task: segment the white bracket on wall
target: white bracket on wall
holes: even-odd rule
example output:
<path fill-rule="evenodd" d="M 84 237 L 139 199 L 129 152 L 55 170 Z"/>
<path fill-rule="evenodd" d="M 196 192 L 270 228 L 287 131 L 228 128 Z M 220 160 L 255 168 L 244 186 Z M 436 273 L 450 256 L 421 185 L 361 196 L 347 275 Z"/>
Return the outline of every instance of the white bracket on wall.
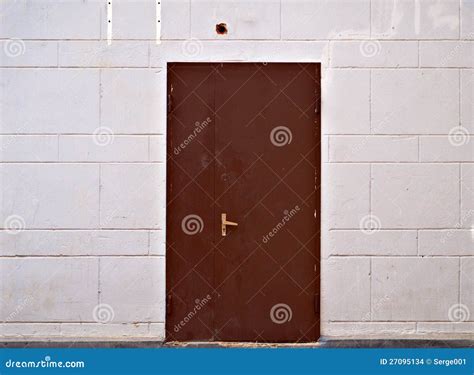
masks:
<path fill-rule="evenodd" d="M 156 18 L 155 22 L 156 26 L 156 44 L 160 44 L 161 42 L 161 1 L 163 0 L 155 0 L 156 2 Z"/>
<path fill-rule="evenodd" d="M 110 45 L 111 45 L 112 41 L 112 1 L 114 0 L 107 0 L 107 44 Z"/>

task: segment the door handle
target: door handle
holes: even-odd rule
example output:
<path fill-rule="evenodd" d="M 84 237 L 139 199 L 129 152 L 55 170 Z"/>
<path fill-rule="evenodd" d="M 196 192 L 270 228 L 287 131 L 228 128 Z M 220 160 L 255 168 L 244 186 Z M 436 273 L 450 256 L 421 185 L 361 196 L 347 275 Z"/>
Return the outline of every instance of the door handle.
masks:
<path fill-rule="evenodd" d="M 221 230 L 222 236 L 226 236 L 226 228 L 228 225 L 231 226 L 238 226 L 238 223 L 229 221 L 227 221 L 226 217 L 226 213 L 222 213 L 221 216 Z"/>

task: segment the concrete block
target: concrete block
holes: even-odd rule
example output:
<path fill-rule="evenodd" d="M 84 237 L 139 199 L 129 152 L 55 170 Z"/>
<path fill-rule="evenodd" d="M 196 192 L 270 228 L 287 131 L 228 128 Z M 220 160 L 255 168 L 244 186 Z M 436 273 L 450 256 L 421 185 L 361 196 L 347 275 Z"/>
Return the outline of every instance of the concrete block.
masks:
<path fill-rule="evenodd" d="M 264 2 L 257 2 L 249 0 L 243 0 L 237 1 L 229 0 L 225 1 L 211 0 L 202 0 L 198 1 L 191 1 L 191 37 L 199 39 L 280 39 L 280 1 L 274 0 L 268 0 Z M 220 23 L 224 23 L 227 25 L 228 33 L 224 35 L 217 34 L 215 26 Z"/>
<path fill-rule="evenodd" d="M 385 136 L 330 136 L 330 162 L 337 162 L 352 161 L 363 162 L 412 162 L 418 160 L 418 141 L 417 137 Z"/>
<path fill-rule="evenodd" d="M 150 332 L 150 336 L 154 338 L 158 341 L 164 341 L 165 339 L 165 324 L 163 323 L 150 323 L 149 326 Z"/>
<path fill-rule="evenodd" d="M 101 302 L 110 305 L 114 312 L 114 316 L 113 323 L 124 322 L 164 322 L 165 316 L 165 262 L 163 257 L 123 257 L 117 258 L 109 257 L 101 259 L 100 263 L 101 297 Z"/>
<path fill-rule="evenodd" d="M 34 41 L 26 41 L 16 38 L 12 38 L 0 42 L 0 66 L 5 67 L 56 67 L 58 63 L 57 52 L 58 47 L 57 42 L 45 41 L 38 42 Z"/>
<path fill-rule="evenodd" d="M 346 70 L 326 69 L 321 81 L 322 99 L 322 118 L 323 134 L 370 134 L 370 72 L 366 70 Z"/>
<path fill-rule="evenodd" d="M 0 231 L 0 255 L 5 256 L 60 256 L 88 255 L 92 256 L 101 255 L 148 255 L 148 231 L 95 230 L 25 230 L 13 235 L 5 231 Z"/>
<path fill-rule="evenodd" d="M 474 224 L 474 164 L 461 164 L 461 202 L 460 225 L 463 228 L 473 228 Z"/>
<path fill-rule="evenodd" d="M 326 136 L 322 135 L 321 138 L 321 159 L 322 163 L 328 163 L 329 161 L 329 136 Z"/>
<path fill-rule="evenodd" d="M 34 322 L 92 321 L 92 313 L 98 297 L 98 260 L 94 258 L 1 258 L 0 263 L 0 269 L 3 276 L 0 286 L 0 296 L 3 302 L 0 311 L 0 319 L 9 322 L 19 322 L 23 321 Z"/>
<path fill-rule="evenodd" d="M 63 161 L 80 162 L 144 162 L 148 161 L 148 137 L 144 136 L 128 136 L 116 135 L 107 128 L 98 128 L 93 136 L 59 136 L 59 160 Z"/>
<path fill-rule="evenodd" d="M 99 221 L 99 165 L 82 164 L 2 164 L 0 168 L 0 178 L 1 194 L 3 198 L 3 203 L 0 207 L 0 226 L 8 229 L 11 217 L 18 217 L 22 222 L 21 227 L 35 229 L 68 228 L 78 229 L 97 228 Z"/>
<path fill-rule="evenodd" d="M 465 255 L 469 256 L 473 254 L 473 241 L 474 231 L 471 229 L 461 230 L 463 229 L 450 229 L 446 230 L 423 230 L 419 231 L 419 255 L 433 255 L 440 256 L 444 255 L 448 256 Z"/>
<path fill-rule="evenodd" d="M 61 324 L 61 336 L 64 338 L 74 338 L 78 339 L 87 338 L 108 340 L 119 339 L 126 340 L 132 338 L 136 339 L 149 337 L 149 328 L 147 323 L 121 324 L 93 322 L 95 323 L 67 323 Z"/>
<path fill-rule="evenodd" d="M 322 310 L 322 319 L 329 321 L 357 321 L 363 319 L 370 311 L 370 259 L 358 257 L 344 257 L 342 258 L 331 258 L 322 262 L 322 278 L 321 288 Z"/>
<path fill-rule="evenodd" d="M 379 219 L 382 228 L 404 228 L 408 229 L 419 228 L 445 228 L 453 227 L 458 223 L 459 201 L 459 169 L 457 165 L 447 164 L 374 164 L 372 168 L 372 182 L 371 197 L 373 214 Z"/>
<path fill-rule="evenodd" d="M 163 123 L 160 110 L 166 113 L 164 96 L 167 94 L 161 84 L 164 80 L 165 73 L 158 70 L 123 69 L 119 70 L 103 70 L 101 77 L 102 89 L 101 110 L 101 126 L 109 128 L 115 133 L 141 134 L 156 133 L 162 133 L 165 128 L 165 123 Z"/>
<path fill-rule="evenodd" d="M 151 228 L 156 229 L 163 228 L 165 221 L 165 169 L 163 164 L 109 164 L 101 166 L 101 181 L 100 222 L 102 228 L 127 228 L 144 229 Z"/>
<path fill-rule="evenodd" d="M 393 339 L 395 337 L 401 337 L 416 333 L 416 323 L 384 322 L 383 323 L 379 322 L 331 322 L 324 326 L 322 331 L 322 335 L 330 337 L 351 339 L 376 338 L 381 338 L 381 337 Z"/>
<path fill-rule="evenodd" d="M 191 13 L 190 0 L 176 0 L 172 1 L 161 1 L 161 11 L 162 17 L 161 22 L 162 40 L 167 39 L 189 39 L 190 35 L 190 15 Z"/>
<path fill-rule="evenodd" d="M 474 259 L 472 256 L 465 258 L 461 258 L 461 275 L 460 298 L 461 305 L 458 308 L 458 314 L 453 313 L 456 322 L 463 321 L 474 321 Z"/>
<path fill-rule="evenodd" d="M 25 338 L 32 338 L 59 337 L 61 333 L 61 324 L 57 323 L 8 323 L 0 323 L 0 337 L 10 339 L 25 340 Z"/>
<path fill-rule="evenodd" d="M 63 67 L 148 67 L 148 42 L 140 41 L 114 41 L 110 45 L 105 41 L 61 41 L 59 44 L 59 65 Z M 115 12 L 115 2 L 114 4 L 114 14 Z"/>
<path fill-rule="evenodd" d="M 360 41 L 337 41 L 331 42 L 331 50 L 330 55 L 331 67 L 418 67 L 418 42 L 365 40 Z"/>
<path fill-rule="evenodd" d="M 328 42 L 324 41 L 294 41 L 290 42 L 266 40 L 264 41 L 238 41 L 236 40 L 231 42 L 202 40 L 193 37 L 192 39 L 183 41 L 165 41 L 158 45 L 154 43 L 150 43 L 150 61 L 152 67 L 165 67 L 167 61 L 180 62 L 200 61 L 205 62 L 213 61 L 218 62 L 237 62 L 241 61 L 264 62 L 295 62 L 295 56 L 298 56 L 299 62 L 316 61 L 320 61 L 327 66 L 328 58 Z"/>
<path fill-rule="evenodd" d="M 372 321 L 448 321 L 448 312 L 450 307 L 457 302 L 459 284 L 458 280 L 459 266 L 458 258 L 412 258 L 392 257 L 388 258 L 372 258 Z M 378 304 L 373 301 L 384 301 Z"/>
<path fill-rule="evenodd" d="M 327 255 L 417 255 L 417 235 L 416 231 L 409 231 L 399 230 L 395 231 L 383 230 L 374 231 L 369 234 L 360 230 L 331 230 L 328 235 L 328 242 L 329 250 Z"/>
<path fill-rule="evenodd" d="M 157 255 L 164 256 L 166 252 L 166 249 L 165 230 L 154 230 L 149 232 L 150 239 L 149 240 L 149 251 L 150 255 Z"/>
<path fill-rule="evenodd" d="M 39 162 L 58 161 L 58 136 L 22 136 L 12 135 L 8 136 L 0 136 L 0 161 L 7 162 Z"/>
<path fill-rule="evenodd" d="M 425 69 L 416 70 L 406 69 L 401 70 L 372 70 L 372 97 L 371 105 L 372 113 L 371 124 L 372 132 L 378 134 L 448 134 L 453 127 L 459 125 L 459 80 L 457 71 L 450 69 L 431 70 Z"/>
<path fill-rule="evenodd" d="M 0 130 L 3 133 L 92 133 L 99 125 L 99 72 L 95 70 L 86 70 L 28 69 L 9 69 L 1 71 L 0 78 L 0 111 L 2 115 L 2 122 Z"/>
<path fill-rule="evenodd" d="M 441 323 L 427 322 L 419 322 L 417 325 L 417 333 L 422 334 L 434 334 L 438 335 L 441 334 L 447 334 L 456 335 L 453 337 L 461 338 L 472 339 L 472 333 L 474 330 L 474 323 L 472 322 Z M 459 334 L 466 334 L 467 337 L 463 336 L 459 336 Z"/>
<path fill-rule="evenodd" d="M 455 127 L 449 136 L 424 136 L 420 137 L 420 161 L 425 162 L 465 162 L 474 161 L 474 149 L 470 141 L 471 136 L 465 132 L 463 128 Z"/>
<path fill-rule="evenodd" d="M 0 4 L 0 14 L 2 14 L 2 22 L 0 26 L 0 38 L 7 38 L 36 39 L 100 39 L 100 31 L 101 7 L 104 3 L 100 1 L 92 0 L 88 0 L 84 1 L 80 0 L 62 1 L 52 0 L 42 0 L 40 1 L 2 1 Z"/>
<path fill-rule="evenodd" d="M 113 20 L 112 33 L 113 45 L 117 42 L 113 39 L 155 39 L 156 33 L 156 5 L 155 1 L 145 0 L 120 0 L 113 2 L 112 20 Z M 107 39 L 107 20 L 103 16 L 102 23 L 102 38 Z M 162 3 L 167 3 L 167 1 L 162 1 Z"/>
<path fill-rule="evenodd" d="M 474 39 L 474 24 L 472 21 L 474 18 L 474 0 L 460 0 L 461 22 L 461 38 L 466 39 Z"/>
<path fill-rule="evenodd" d="M 165 162 L 166 160 L 166 137 L 163 135 L 160 135 L 156 136 L 150 136 L 149 139 L 149 159 L 150 161 L 159 162 Z"/>
<path fill-rule="evenodd" d="M 474 134 L 474 74 L 474 70 L 470 69 L 471 70 L 461 70 L 461 124 L 464 129 L 466 129 L 468 134 Z"/>
<path fill-rule="evenodd" d="M 323 209 L 327 222 L 328 228 L 359 228 L 361 218 L 369 214 L 369 186 L 370 182 L 369 173 L 369 165 L 347 164 L 326 164 L 326 170 L 323 176 L 326 186 L 331 188 L 328 193 L 323 193 L 322 199 L 327 202 L 326 210 Z"/>
<path fill-rule="evenodd" d="M 319 1 L 303 0 L 282 0 L 281 9 L 281 35 L 283 40 L 292 39 L 333 39 L 342 38 L 346 39 L 353 38 L 355 39 L 369 37 L 370 33 L 370 1 L 366 0 L 323 0 Z"/>
<path fill-rule="evenodd" d="M 465 68 L 474 67 L 474 42 L 462 41 L 422 41 L 420 44 L 420 67 L 454 67 Z"/>
<path fill-rule="evenodd" d="M 381 0 L 373 0 L 371 5 L 372 37 L 377 38 L 404 39 L 457 39 L 459 36 L 459 0 L 446 0 L 442 1 L 434 0 L 395 0 L 391 1 Z"/>

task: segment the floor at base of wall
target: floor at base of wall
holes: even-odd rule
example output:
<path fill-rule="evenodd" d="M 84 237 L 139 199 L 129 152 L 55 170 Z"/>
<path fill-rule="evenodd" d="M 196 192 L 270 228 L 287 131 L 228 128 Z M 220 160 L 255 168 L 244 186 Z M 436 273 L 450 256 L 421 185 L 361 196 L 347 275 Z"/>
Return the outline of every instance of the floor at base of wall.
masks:
<path fill-rule="evenodd" d="M 322 339 L 315 343 L 299 344 L 248 343 L 214 342 L 168 342 L 138 341 L 134 342 L 126 341 L 118 341 L 60 342 L 56 341 L 12 342 L 0 342 L 0 348 L 140 348 L 181 347 L 204 348 L 220 348 L 224 347 L 235 348 L 263 348 L 272 347 L 319 348 L 474 348 L 474 340 L 419 340 L 415 339 L 383 340 L 372 339 L 364 340 L 330 340 Z"/>

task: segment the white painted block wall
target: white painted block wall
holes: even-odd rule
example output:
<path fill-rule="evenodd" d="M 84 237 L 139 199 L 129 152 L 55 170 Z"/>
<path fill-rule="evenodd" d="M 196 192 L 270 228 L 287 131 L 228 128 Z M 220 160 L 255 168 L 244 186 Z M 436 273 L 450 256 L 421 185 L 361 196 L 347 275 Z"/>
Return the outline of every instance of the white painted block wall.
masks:
<path fill-rule="evenodd" d="M 165 313 L 165 265 L 166 61 L 318 61 L 322 63 L 322 172 L 322 335 L 327 337 L 378 338 L 419 337 L 470 338 L 474 329 L 473 251 L 474 183 L 473 154 L 474 114 L 474 0 L 288 0 L 252 1 L 162 0 L 162 42 L 157 45 L 154 0 L 113 0 L 113 41 L 107 45 L 107 0 L 2 0 L 0 8 L 0 340 L 164 339 Z M 229 35 L 216 36 L 215 23 L 227 22 Z"/>

